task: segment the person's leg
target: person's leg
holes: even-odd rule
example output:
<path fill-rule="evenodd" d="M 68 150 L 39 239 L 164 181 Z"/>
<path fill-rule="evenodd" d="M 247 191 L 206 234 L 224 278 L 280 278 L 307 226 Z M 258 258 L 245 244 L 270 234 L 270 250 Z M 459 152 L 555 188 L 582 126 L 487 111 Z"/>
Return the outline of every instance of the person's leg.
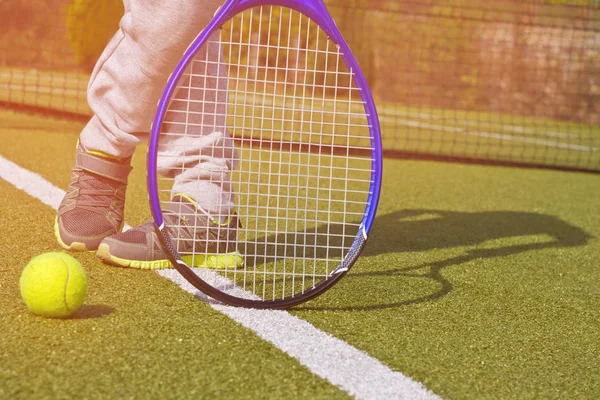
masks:
<path fill-rule="evenodd" d="M 161 175 L 174 179 L 172 190 L 172 198 L 181 193 L 193 198 L 204 210 L 214 218 L 226 218 L 234 209 L 234 196 L 229 177 L 229 172 L 235 169 L 238 155 L 233 142 L 227 131 L 226 124 L 227 102 L 227 73 L 220 46 L 217 37 L 212 37 L 200 50 L 186 71 L 172 100 L 162 128 L 163 134 L 160 140 L 158 163 L 158 168 Z"/>
<path fill-rule="evenodd" d="M 88 89 L 88 100 L 94 114 L 82 132 L 77 152 L 77 159 L 69 189 L 59 209 L 55 231 L 62 246 L 72 250 L 94 250 L 103 238 L 119 231 L 123 221 L 123 213 L 127 176 L 130 170 L 129 161 L 136 145 L 146 138 L 154 116 L 157 101 L 160 97 L 167 78 L 190 42 L 210 19 L 218 5 L 218 0 L 172 2 L 168 0 L 125 0 L 125 12 L 119 29 L 101 56 L 91 77 Z M 214 160 L 212 156 L 202 158 L 198 152 L 195 163 L 199 167 L 203 164 L 231 165 L 227 160 Z M 166 164 L 163 173 L 176 175 L 176 182 L 181 182 L 179 174 Z M 215 138 L 203 144 L 218 143 L 221 139 Z M 215 190 L 229 183 L 212 185 Z M 175 184 L 183 191 L 187 190 L 185 185 Z M 225 173 L 221 177 L 225 183 L 229 176 Z M 226 158 L 232 154 L 222 154 Z M 207 208 L 215 207 L 210 203 Z"/>
<path fill-rule="evenodd" d="M 192 111 L 191 116 L 179 115 L 190 124 L 165 124 L 160 142 L 158 165 L 160 174 L 173 179 L 171 202 L 163 211 L 164 219 L 178 232 L 172 232 L 180 251 L 204 252 L 208 256 L 194 258 L 193 263 L 200 265 L 226 262 L 229 266 L 244 263 L 235 251 L 238 221 L 234 211 L 234 198 L 228 174 L 235 168 L 237 154 L 225 126 L 227 76 L 221 62 L 220 46 L 212 45 L 206 53 L 198 55 L 190 68 L 194 76 L 187 89 L 180 89 L 176 94 L 181 110 Z M 146 77 L 161 82 L 157 92 L 148 91 L 147 96 L 154 97 L 147 115 L 135 125 L 128 126 L 126 130 L 118 130 L 130 117 L 117 116 L 110 124 L 112 134 L 93 135 L 96 149 L 111 155 L 129 156 L 127 147 L 143 140 L 153 118 L 156 106 L 169 73 L 174 69 L 185 49 L 212 16 L 216 3 L 208 9 L 203 5 L 206 19 L 188 17 L 199 10 L 186 10 L 183 3 L 177 3 L 177 13 L 168 15 L 172 22 L 159 28 L 146 25 L 157 17 L 136 19 L 134 3 L 131 3 L 132 30 L 124 29 L 126 41 L 128 35 L 137 38 L 136 46 L 141 50 L 132 52 Z M 97 254 L 102 260 L 116 265 L 150 269 L 170 266 L 150 222 L 129 231 L 108 236 L 100 243 Z M 168 34 L 181 39 L 170 44 L 157 46 L 151 36 Z M 176 26 L 177 33 L 168 32 L 168 25 L 177 22 L 185 26 Z M 136 22 L 143 21 L 137 37 L 133 32 L 137 29 Z M 146 85 L 143 75 L 137 85 Z M 125 82 L 118 82 L 117 87 L 131 82 L 130 78 Z M 138 91 L 130 101 L 134 101 L 141 95 Z M 185 132 L 185 136 L 168 134 Z M 98 92 L 103 94 L 108 91 L 101 88 Z M 226 258 L 214 256 L 228 254 Z M 109 111 L 107 117 L 115 114 Z M 154 3 L 148 7 L 153 10 Z M 100 72 L 95 80 L 101 78 Z"/>
<path fill-rule="evenodd" d="M 168 0 L 125 0 L 125 14 L 121 20 L 120 28 L 100 58 L 92 74 L 88 89 L 88 101 L 94 115 L 81 134 L 81 141 L 84 146 L 116 157 L 130 157 L 138 144 L 146 139 L 156 111 L 156 105 L 162 93 L 169 75 L 174 69 L 188 45 L 199 32 L 209 21 L 219 4 L 219 0 L 188 0 L 175 2 Z"/>

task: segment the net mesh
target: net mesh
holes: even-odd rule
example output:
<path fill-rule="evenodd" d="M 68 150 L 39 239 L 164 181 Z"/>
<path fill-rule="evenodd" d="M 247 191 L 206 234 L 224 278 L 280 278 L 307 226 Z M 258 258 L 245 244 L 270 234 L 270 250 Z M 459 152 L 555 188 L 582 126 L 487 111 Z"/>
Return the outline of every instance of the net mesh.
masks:
<path fill-rule="evenodd" d="M 596 0 L 459 1 L 371 0 L 328 0 L 327 5 L 359 62 L 373 92 L 381 119 L 384 148 L 390 156 L 437 157 L 518 163 L 600 171 L 600 2 Z M 3 33 L 0 39 L 0 103 L 6 105 L 21 105 L 62 112 L 70 116 L 90 115 L 85 92 L 90 71 L 105 44 L 117 28 L 123 9 L 121 0 L 49 0 L 40 4 L 15 0 L 0 3 L 0 16 Z M 293 22 L 289 29 L 297 29 Z"/>

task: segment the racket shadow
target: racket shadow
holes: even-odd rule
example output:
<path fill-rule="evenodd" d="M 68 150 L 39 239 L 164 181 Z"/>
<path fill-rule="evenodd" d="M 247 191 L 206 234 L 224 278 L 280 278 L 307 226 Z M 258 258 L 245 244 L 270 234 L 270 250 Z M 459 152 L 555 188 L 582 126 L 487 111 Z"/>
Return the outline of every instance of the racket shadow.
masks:
<path fill-rule="evenodd" d="M 570 247 L 584 245 L 593 237 L 580 228 L 572 225 L 556 217 L 535 213 L 507 211 L 461 212 L 432 209 L 401 210 L 390 214 L 378 216 L 375 221 L 371 237 L 362 255 L 369 256 L 389 253 L 426 251 L 437 249 L 471 246 L 478 246 L 487 241 L 525 236 L 544 235 L 551 239 L 544 247 Z"/>
<path fill-rule="evenodd" d="M 341 298 L 354 300 L 357 287 L 367 293 L 378 293 L 383 289 L 375 286 L 376 278 L 380 277 L 392 282 L 401 282 L 407 279 L 421 279 L 429 282 L 427 295 L 416 292 L 407 298 L 403 284 L 386 284 L 387 298 L 396 297 L 401 300 L 368 305 L 328 306 L 332 298 L 325 296 L 318 300 L 323 306 L 306 305 L 295 310 L 316 311 L 336 310 L 345 311 L 360 311 L 393 308 L 434 301 L 444 297 L 454 289 L 452 283 L 442 275 L 446 267 L 462 265 L 477 259 L 491 259 L 545 249 L 585 246 L 593 237 L 582 229 L 553 216 L 534 213 L 504 211 L 482 212 L 456 212 L 452 211 L 416 209 L 400 211 L 380 216 L 376 219 L 369 241 L 361 257 L 374 257 L 387 254 L 416 253 L 425 253 L 443 249 L 465 248 L 461 254 L 446 259 L 387 269 L 379 269 L 381 262 L 369 270 L 362 269 L 360 263 L 345 277 L 346 284 L 337 285 L 338 299 L 333 299 L 339 304 Z M 496 246 L 509 240 L 518 244 Z M 432 284 L 437 288 L 431 292 Z"/>
<path fill-rule="evenodd" d="M 286 259 L 295 262 L 311 262 L 315 260 L 341 260 L 345 252 L 352 244 L 355 236 L 350 234 L 346 225 L 333 223 L 331 224 L 320 224 L 314 227 L 298 232 L 275 233 L 259 236 L 254 239 L 238 242 L 238 248 L 245 256 L 245 267 L 256 267 Z"/>
<path fill-rule="evenodd" d="M 285 296 L 295 296 L 312 288 L 322 281 L 330 277 L 330 273 L 338 266 L 352 244 L 357 232 L 350 232 L 347 224 L 330 223 L 332 224 L 321 224 L 298 231 L 265 234 L 238 241 L 238 249 L 244 256 L 244 269 L 235 271 L 225 271 L 224 276 L 233 281 L 240 287 L 264 298 L 281 298 Z M 246 234 L 242 232 L 242 237 Z"/>

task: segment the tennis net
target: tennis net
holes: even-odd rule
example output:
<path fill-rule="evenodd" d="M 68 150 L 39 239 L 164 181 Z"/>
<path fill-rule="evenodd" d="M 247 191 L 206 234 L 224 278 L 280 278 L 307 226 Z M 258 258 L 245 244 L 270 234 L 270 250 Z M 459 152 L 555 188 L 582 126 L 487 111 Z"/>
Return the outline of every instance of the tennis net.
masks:
<path fill-rule="evenodd" d="M 378 107 L 385 151 L 388 156 L 474 161 L 600 171 L 600 0 L 479 1 L 471 0 L 328 0 L 327 4 L 367 77 Z M 124 11 L 121 0 L 51 0 L 35 3 L 16 0 L 0 3 L 0 105 L 60 114 L 69 118 L 86 119 L 91 114 L 86 102 L 87 82 L 95 61 L 114 32 Z"/>

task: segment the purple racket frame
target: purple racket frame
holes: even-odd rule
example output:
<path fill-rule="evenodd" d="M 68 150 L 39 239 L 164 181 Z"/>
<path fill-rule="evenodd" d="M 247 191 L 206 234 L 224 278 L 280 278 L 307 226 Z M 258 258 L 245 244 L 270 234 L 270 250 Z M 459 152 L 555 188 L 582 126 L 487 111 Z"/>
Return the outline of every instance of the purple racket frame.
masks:
<path fill-rule="evenodd" d="M 169 78 L 161 99 L 158 104 L 157 112 L 152 126 L 147 159 L 147 185 L 151 211 L 159 239 L 174 268 L 195 287 L 212 298 L 234 306 L 257 308 L 285 309 L 309 300 L 324 292 L 340 280 L 355 262 L 363 249 L 374 220 L 380 195 L 382 172 L 382 149 L 380 127 L 375 105 L 364 75 L 334 22 L 322 0 L 228 0 L 216 13 L 212 20 L 187 49 L 179 63 Z M 351 247 L 339 266 L 330 272 L 329 276 L 310 289 L 298 295 L 276 300 L 251 300 L 230 295 L 215 288 L 200 278 L 181 259 L 164 227 L 164 222 L 159 198 L 157 168 L 158 144 L 162 123 L 177 82 L 202 45 L 206 42 L 212 33 L 237 14 L 253 7 L 270 5 L 281 6 L 298 11 L 316 22 L 332 41 L 339 45 L 344 61 L 354 72 L 354 82 L 361 91 L 361 96 L 365 106 L 368 122 L 371 127 L 372 163 L 372 172 L 370 192 L 359 231 Z"/>

